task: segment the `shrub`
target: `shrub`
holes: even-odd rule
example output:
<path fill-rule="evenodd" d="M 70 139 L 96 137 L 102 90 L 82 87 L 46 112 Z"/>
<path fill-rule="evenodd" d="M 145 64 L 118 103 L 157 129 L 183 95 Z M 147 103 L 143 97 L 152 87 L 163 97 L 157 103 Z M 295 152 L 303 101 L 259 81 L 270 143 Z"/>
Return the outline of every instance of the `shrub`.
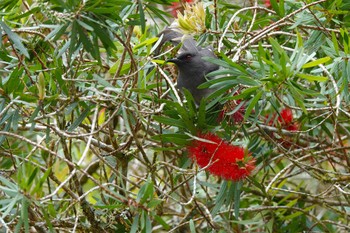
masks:
<path fill-rule="evenodd" d="M 210 62 L 220 65 L 220 69 L 207 76 L 218 78 L 204 83 L 200 88 L 215 88 L 214 92 L 197 106 L 189 92 L 180 93 L 175 89 L 176 69 L 164 63 L 165 59 L 174 57 L 177 49 L 165 44 L 157 56 L 157 34 L 173 20 L 171 0 L 130 1 L 126 0 L 71 1 L 24 1 L 6 0 L 0 2 L 1 20 L 0 81 L 0 230 L 10 232 L 262 232 L 300 232 L 305 231 L 332 232 L 349 231 L 349 135 L 350 130 L 349 83 L 349 20 L 348 1 L 276 1 L 248 1 L 235 5 L 229 1 L 203 1 L 203 10 L 197 10 L 204 22 L 188 22 L 195 11 L 180 18 L 181 22 L 202 46 L 212 45 L 218 58 L 204 58 Z M 206 153 L 217 162 L 208 167 Z M 237 113 L 241 116 L 239 120 L 229 119 Z M 222 117 L 218 119 L 223 106 L 227 106 Z M 218 150 L 226 153 L 215 154 Z"/>

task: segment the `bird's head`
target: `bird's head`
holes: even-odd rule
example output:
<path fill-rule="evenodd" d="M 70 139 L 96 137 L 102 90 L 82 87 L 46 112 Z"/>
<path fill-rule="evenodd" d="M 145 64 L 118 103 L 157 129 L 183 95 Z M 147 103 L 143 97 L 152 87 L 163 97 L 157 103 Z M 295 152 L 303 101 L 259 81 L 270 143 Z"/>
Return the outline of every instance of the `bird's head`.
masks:
<path fill-rule="evenodd" d="M 180 71 L 197 71 L 206 74 L 219 68 L 218 66 L 202 59 L 203 57 L 207 57 L 207 52 L 204 50 L 199 50 L 194 52 L 192 51 L 187 51 L 183 52 L 178 56 L 177 57 L 172 59 L 168 59 L 167 62 L 171 62 L 177 65 Z"/>
<path fill-rule="evenodd" d="M 181 69 L 200 66 L 201 63 L 203 63 L 198 55 L 198 53 L 188 52 L 183 52 L 177 57 L 172 59 L 168 59 L 167 62 L 171 62 L 175 64 Z"/>

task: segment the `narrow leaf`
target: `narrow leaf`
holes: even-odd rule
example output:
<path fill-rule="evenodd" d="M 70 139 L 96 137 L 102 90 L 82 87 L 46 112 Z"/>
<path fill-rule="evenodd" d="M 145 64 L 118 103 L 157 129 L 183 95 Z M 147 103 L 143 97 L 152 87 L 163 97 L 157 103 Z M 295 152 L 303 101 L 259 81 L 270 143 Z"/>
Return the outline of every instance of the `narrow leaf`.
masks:
<path fill-rule="evenodd" d="M 258 92 L 251 101 L 249 105 L 246 110 L 244 117 L 244 121 L 247 120 L 247 119 L 250 115 L 253 109 L 257 103 L 260 99 L 263 93 L 262 89 L 261 91 Z"/>
<path fill-rule="evenodd" d="M 133 49 L 134 51 L 144 46 L 152 44 L 158 40 L 158 39 L 157 37 L 153 37 L 153 38 L 148 39 L 133 47 Z"/>
<path fill-rule="evenodd" d="M 320 76 L 316 76 L 307 74 L 303 74 L 301 73 L 296 75 L 299 77 L 305 79 L 309 81 L 313 81 L 324 82 L 328 80 L 328 77 Z"/>
<path fill-rule="evenodd" d="M 24 226 L 24 228 L 25 232 L 29 232 L 29 219 L 28 212 L 29 204 L 30 204 L 28 199 L 27 198 L 23 198 L 22 200 L 21 213 L 21 218 L 23 222 Z"/>
<path fill-rule="evenodd" d="M 140 21 L 142 33 L 145 33 L 146 23 L 145 23 L 146 21 L 144 12 L 143 7 L 142 1 L 140 0 L 138 0 L 138 3 L 139 7 L 138 5 L 139 11 Z"/>
<path fill-rule="evenodd" d="M 312 67 L 317 66 L 320 64 L 326 63 L 327 62 L 331 60 L 331 58 L 327 56 L 328 57 L 321 58 L 311 62 L 307 63 L 302 66 L 303 69 Z"/>
<path fill-rule="evenodd" d="M 33 123 L 31 125 L 30 131 L 33 131 L 36 123 L 34 120 L 37 116 L 41 108 L 41 105 L 39 104 L 34 111 L 31 116 L 29 120 L 29 123 Z"/>
<path fill-rule="evenodd" d="M 29 189 L 34 179 L 35 178 L 38 171 L 38 167 L 35 167 L 28 180 L 26 185 L 28 189 Z"/>
<path fill-rule="evenodd" d="M 190 227 L 190 232 L 192 233 L 196 233 L 196 229 L 193 219 L 190 219 L 189 223 Z"/>
<path fill-rule="evenodd" d="M 223 181 L 221 185 L 219 193 L 216 195 L 215 204 L 211 212 L 212 216 L 215 216 L 218 212 L 222 206 L 225 200 L 227 192 L 228 182 L 229 181 Z"/>
<path fill-rule="evenodd" d="M 79 126 L 87 116 L 90 112 L 90 108 L 88 108 L 84 110 L 80 115 L 72 124 L 68 129 L 68 132 L 71 132 Z"/>
<path fill-rule="evenodd" d="M 180 128 L 184 128 L 185 126 L 183 122 L 183 121 L 176 119 L 160 116 L 154 116 L 153 119 L 160 123 L 162 123 L 168 125 L 175 126 Z"/>
<path fill-rule="evenodd" d="M 337 37 L 333 31 L 332 33 L 332 40 L 334 48 L 335 51 L 338 56 L 339 56 L 339 48 L 338 41 Z"/>
<path fill-rule="evenodd" d="M 239 181 L 233 184 L 235 189 L 234 190 L 234 205 L 235 219 L 238 219 L 239 215 L 240 203 L 240 198 L 242 183 L 243 182 Z"/>
<path fill-rule="evenodd" d="M 12 30 L 4 23 L 6 22 L 0 21 L 0 24 L 3 29 L 8 36 L 10 40 L 14 43 L 15 47 L 24 55 L 28 58 L 30 57 L 30 56 L 27 50 L 21 41 L 21 39 L 16 33 L 12 32 Z"/>

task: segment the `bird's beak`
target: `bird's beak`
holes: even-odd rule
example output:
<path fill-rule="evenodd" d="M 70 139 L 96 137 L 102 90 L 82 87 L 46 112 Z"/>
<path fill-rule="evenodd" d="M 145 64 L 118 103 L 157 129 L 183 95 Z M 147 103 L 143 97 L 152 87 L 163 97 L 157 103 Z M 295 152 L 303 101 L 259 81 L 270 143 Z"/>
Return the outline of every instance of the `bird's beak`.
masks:
<path fill-rule="evenodd" d="M 169 62 L 177 64 L 179 61 L 179 59 L 175 58 L 171 59 L 166 60 L 166 64 L 167 63 Z"/>

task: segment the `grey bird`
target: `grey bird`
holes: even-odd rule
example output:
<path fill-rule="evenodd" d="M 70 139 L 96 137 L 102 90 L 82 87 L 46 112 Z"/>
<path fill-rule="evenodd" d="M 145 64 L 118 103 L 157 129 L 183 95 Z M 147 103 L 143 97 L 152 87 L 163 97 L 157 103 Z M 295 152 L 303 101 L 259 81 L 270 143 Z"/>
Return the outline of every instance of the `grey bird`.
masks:
<path fill-rule="evenodd" d="M 198 87 L 209 79 L 205 76 L 211 72 L 219 69 L 219 66 L 210 62 L 206 61 L 201 58 L 205 57 L 209 57 L 216 58 L 212 48 L 208 47 L 204 48 L 196 45 L 196 41 L 191 37 L 184 37 L 181 42 L 182 35 L 181 33 L 174 31 L 170 29 L 166 29 L 160 34 L 163 34 L 162 40 L 163 44 L 167 41 L 169 41 L 175 45 L 176 45 L 182 42 L 182 45 L 179 51 L 180 53 L 177 57 L 172 59 L 168 59 L 167 62 L 173 62 L 178 68 L 177 87 L 181 92 L 185 88 L 191 93 L 195 100 L 196 104 L 199 104 L 202 98 L 204 98 L 214 91 L 214 89 L 199 89 Z"/>

